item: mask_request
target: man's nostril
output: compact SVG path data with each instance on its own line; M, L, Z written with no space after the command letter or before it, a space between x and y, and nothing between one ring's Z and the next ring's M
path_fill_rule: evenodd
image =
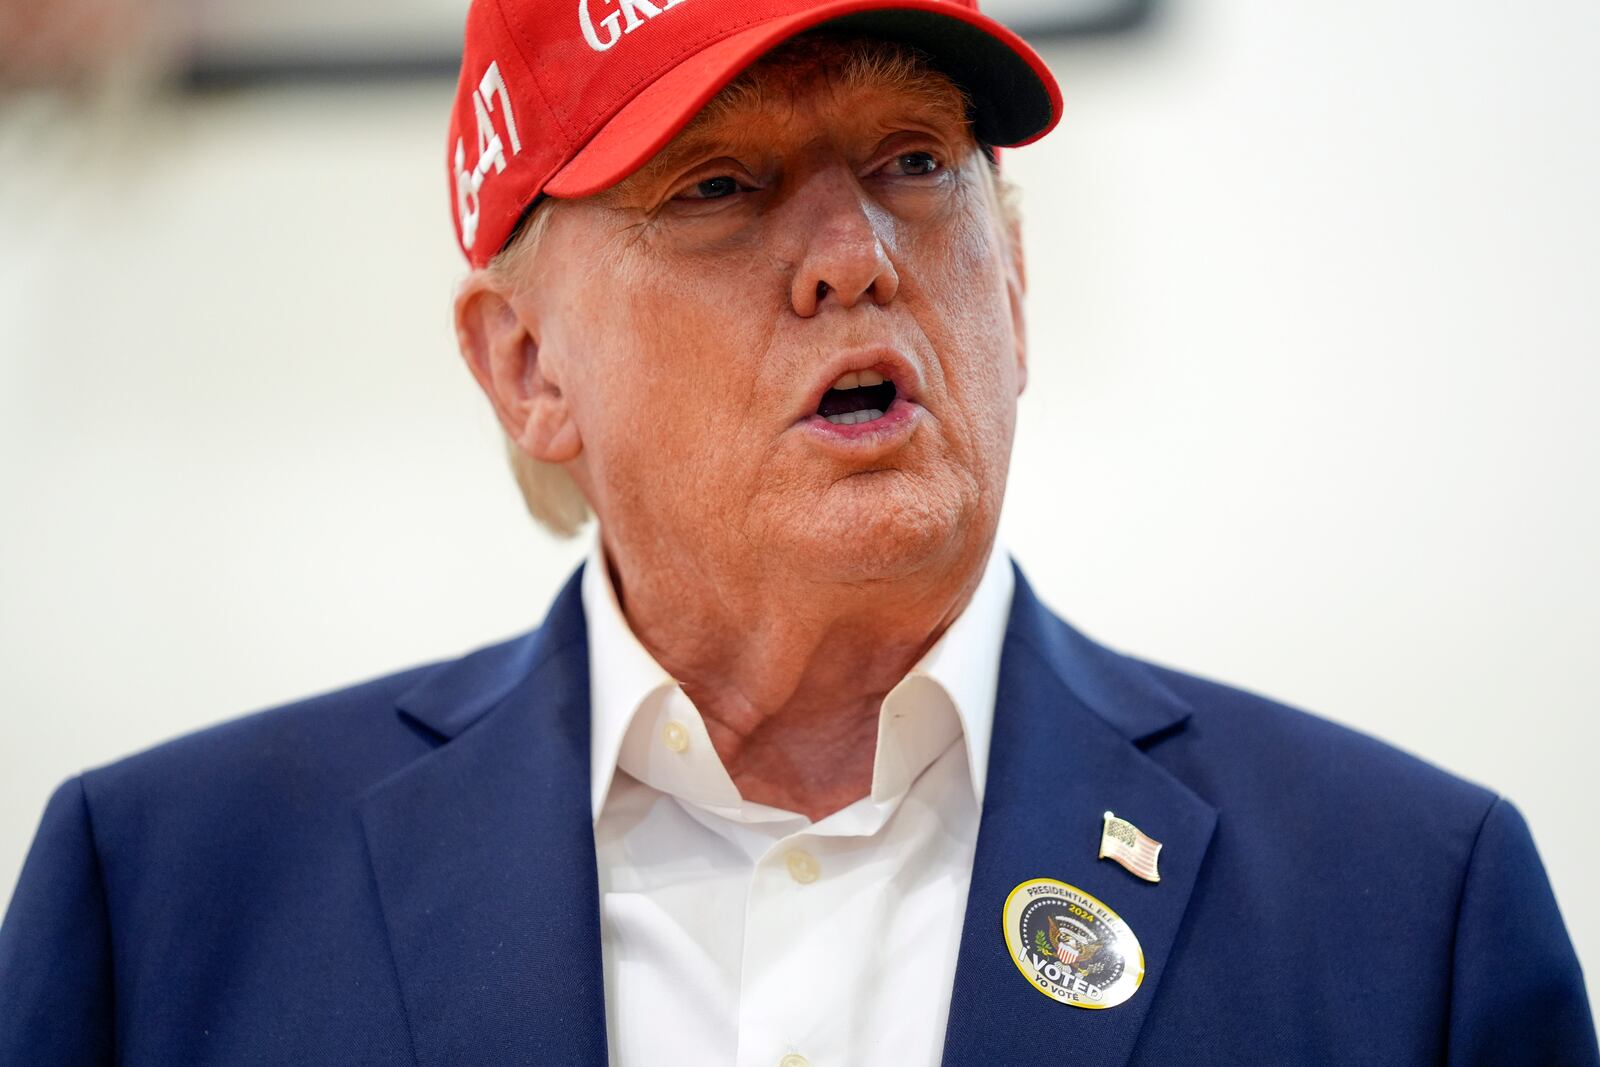
M819 304L824 300L829 290L829 285L824 281L818 281L816 291L816 299Z

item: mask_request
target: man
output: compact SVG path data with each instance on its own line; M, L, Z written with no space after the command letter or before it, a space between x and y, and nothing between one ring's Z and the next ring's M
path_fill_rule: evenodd
M574 491L600 521L595 551L532 634L483 651L221 726L73 779L52 800L0 936L0 1063L840 1064L1600 1063L1581 976L1525 826L1508 803L1362 737L1240 692L1135 661L1097 646L1046 611L994 542L1024 374L1022 250L994 150L1043 136L1060 114L1056 85L1027 45L956 0L810 4L477 0L447 156L458 234L472 268L455 301L460 349L510 439L529 505L556 524L575 520Z

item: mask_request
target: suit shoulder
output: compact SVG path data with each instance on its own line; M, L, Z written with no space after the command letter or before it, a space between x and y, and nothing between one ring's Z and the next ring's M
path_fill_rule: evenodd
M1475 830L1498 798L1497 794L1369 734L1248 690L1156 664L1133 660L1191 709L1184 732L1192 756L1219 761L1239 788L1217 783L1228 794L1268 796L1293 808L1297 797L1322 805L1335 798L1351 814L1372 809L1387 809L1396 817L1437 819Z
M1263 828L1332 827L1337 823L1368 832L1410 819L1412 826L1474 836L1496 798L1495 794L1367 734L1246 690L1122 653L1084 634L1043 604L1020 579L1008 636L1027 648L1087 704L1212 805L1261 816Z
M187 804L208 797L259 797L264 793L358 792L431 747L436 742L427 729L400 715L399 704L405 695L443 673L505 658L529 636L523 635L455 658L421 665L237 717L173 738L85 773L84 786L92 805L105 798L123 802L181 796Z

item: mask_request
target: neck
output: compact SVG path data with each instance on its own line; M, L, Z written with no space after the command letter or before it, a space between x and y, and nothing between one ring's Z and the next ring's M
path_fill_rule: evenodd
M950 557L905 576L873 581L830 581L754 567L709 566L701 559L646 560L603 537L614 587L631 629L660 665L678 681L701 714L720 758L744 799L821 818L870 793L881 702L962 612L982 577L995 532L951 551Z

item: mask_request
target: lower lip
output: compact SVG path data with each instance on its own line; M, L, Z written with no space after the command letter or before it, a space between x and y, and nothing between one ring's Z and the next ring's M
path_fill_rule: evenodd
M897 447L911 432L925 410L921 406L897 396L883 415L872 421L850 424L834 424L821 415L814 414L802 420L800 424L808 433L832 446L845 448L851 451L880 451L889 447Z

